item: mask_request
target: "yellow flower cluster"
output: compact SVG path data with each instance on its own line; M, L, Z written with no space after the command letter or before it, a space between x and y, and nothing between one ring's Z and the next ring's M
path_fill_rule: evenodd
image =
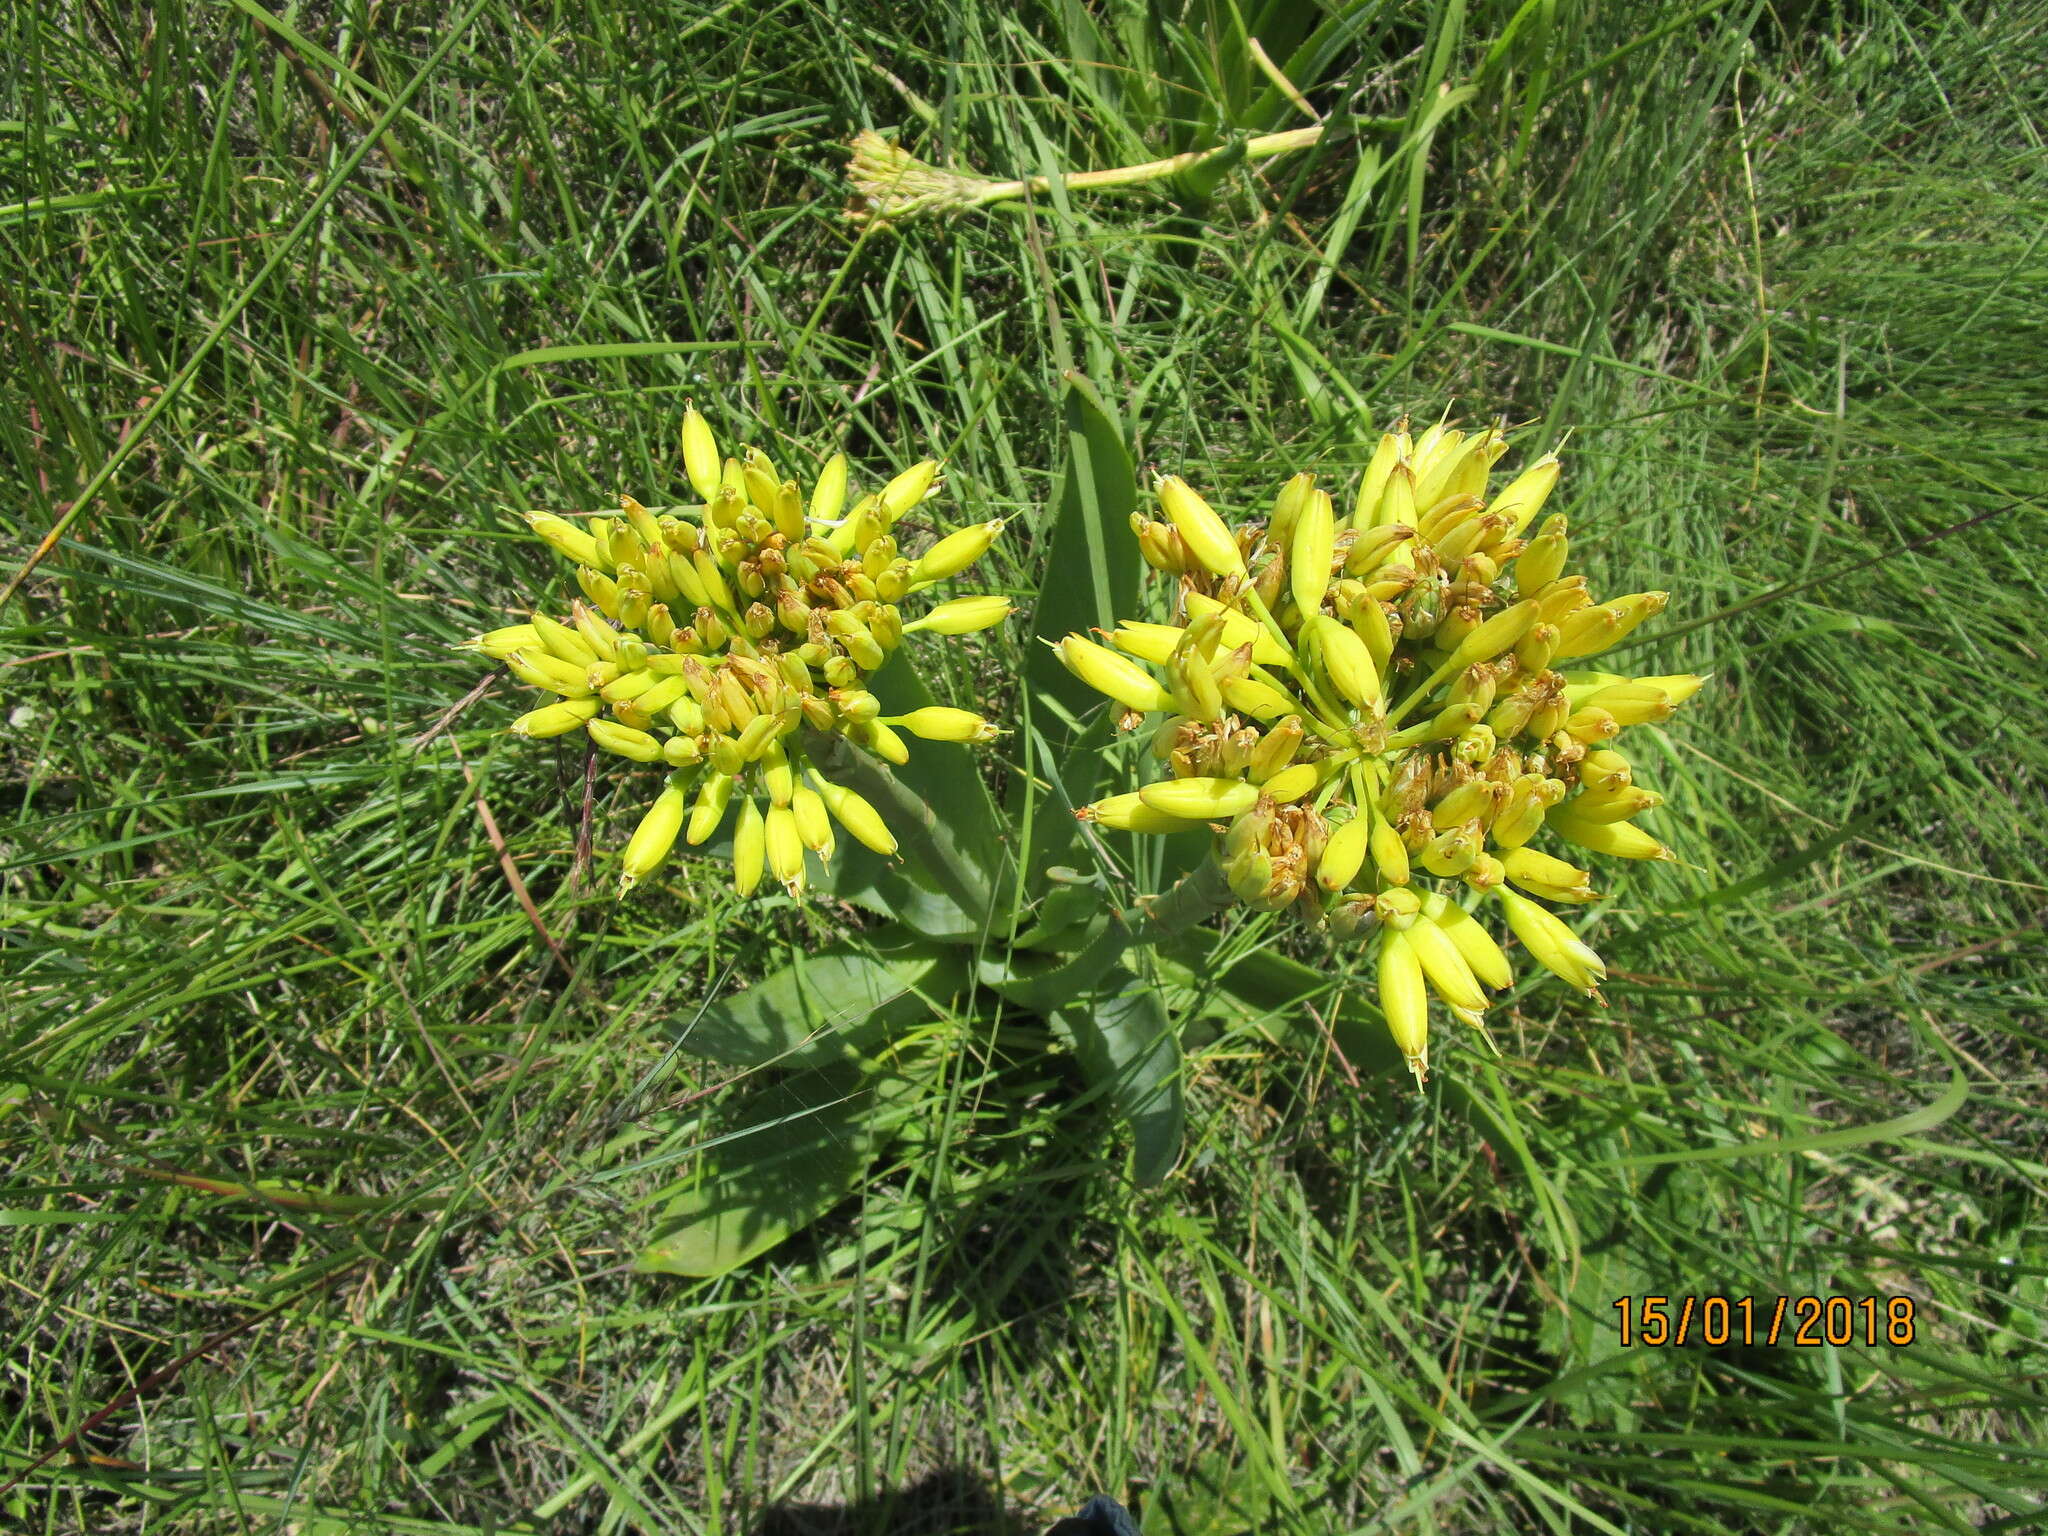
M825 463L807 499L756 447L726 459L694 407L682 425L683 466L701 505L652 510L622 495L622 515L576 522L538 511L525 518L535 535L573 562L583 598L560 618L536 610L528 622L491 631L467 643L557 699L515 720L513 733L541 738L580 731L607 754L672 770L623 853L622 894L657 869L680 837L693 846L708 840L734 806L734 882L745 897L768 871L795 896L806 884L805 850L830 859L837 825L880 854L894 854L897 842L873 805L819 773L804 751L803 730L837 734L893 764L908 761L907 735L953 742L990 741L995 726L969 711L932 706L889 717L864 682L913 631L959 634L998 625L1012 610L999 594L955 597L906 622L899 604L976 563L1002 531L996 520L945 535L915 559L903 554L892 529L939 487L937 461L918 463L843 514L849 471L843 454Z
M1234 897L1260 911L1291 909L1316 926L1376 943L1380 1000L1392 1034L1419 1081L1427 1076L1429 993L1481 1031L1489 993L1513 982L1507 955L1456 895L1499 905L1513 933L1547 969L1590 994L1606 974L1598 957L1544 904L1596 900L1588 871L1531 845L1545 831L1573 847L1632 860L1673 857L1632 819L1658 805L1611 743L1624 727L1663 720L1702 683L1695 675L1632 677L1570 667L1612 646L1666 606L1667 593L1644 592L1596 603L1583 576L1566 574L1569 540L1562 514L1535 523L1561 472L1549 454L1490 496L1489 473L1508 445L1498 429L1467 433L1441 423L1412 436L1405 421L1381 438L1346 520L1306 472L1286 481L1266 519L1233 528L1177 476L1156 486L1163 519L1132 518L1147 563L1177 580L1173 624L1125 622L1101 642L1070 634L1057 648L1069 670L1122 707L1125 730L1159 713L1151 751L1171 776L1081 808L1081 818L1107 828L1163 834L1210 822L1220 836L1215 851Z

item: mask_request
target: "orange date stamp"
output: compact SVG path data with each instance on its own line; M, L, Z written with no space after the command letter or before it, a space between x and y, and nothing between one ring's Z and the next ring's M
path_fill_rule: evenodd
M1905 1347L1915 1343L1919 1320L1916 1300L1910 1296L1782 1295L1773 1297L1645 1295L1619 1297L1613 1304L1618 1315L1621 1346L1665 1347L1747 1345L1810 1347L1855 1345Z

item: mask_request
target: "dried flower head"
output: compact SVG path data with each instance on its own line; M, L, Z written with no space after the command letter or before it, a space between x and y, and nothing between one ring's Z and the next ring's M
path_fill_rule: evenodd
M1382 437L1345 520L1308 473L1287 480L1266 519L1233 527L1177 476L1158 482L1159 519L1132 518L1146 561L1176 581L1174 624L1126 622L1098 642L1071 634L1057 648L1072 672L1120 706L1127 730L1160 713L1151 748L1169 777L1081 809L1084 821L1152 834L1213 822L1223 874L1238 901L1375 943L1382 1011L1417 1080L1427 1077L1429 994L1482 1031L1488 992L1512 983L1508 957L1468 908L1493 903L1538 962L1590 995L1605 975L1600 960L1548 906L1596 900L1589 872L1531 844L1546 833L1572 848L1628 859L1671 859L1668 849L1633 821L1661 798L1639 787L1612 741L1626 727L1663 720L1704 681L1694 675L1635 677L1580 668L1664 608L1668 594L1648 591L1596 603L1583 576L1565 574L1570 541L1562 514L1536 522L1561 472L1550 454L1490 495L1489 474L1508 444L1495 428L1468 434L1442 422L1412 437L1405 421Z
M929 707L890 717L865 682L912 631L960 634L1002 623L1012 605L998 594L959 597L906 621L901 604L967 568L989 549L1004 525L985 521L945 536L915 558L904 554L893 531L904 515L940 489L938 462L917 463L841 516L848 493L848 463L838 454L822 467L808 497L755 447L726 459L694 407L682 425L683 466L701 505L650 509L623 495L620 516L575 521L539 511L525 517L534 534L574 563L581 596L564 616L535 611L528 622L479 635L467 644L556 699L514 720L513 733L539 738L579 732L613 756L669 769L668 779L624 850L621 894L656 870L679 840L703 844L733 812L734 886L750 895L766 871L795 895L806 886L805 850L830 859L837 825L885 856L897 841L870 803L819 774L804 752L803 730L836 734L893 764L908 761L906 735L955 742L990 741L995 726L966 710Z

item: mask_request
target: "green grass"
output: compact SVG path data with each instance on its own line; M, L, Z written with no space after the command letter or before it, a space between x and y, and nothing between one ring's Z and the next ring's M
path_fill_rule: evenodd
M60 520L66 535L0 611L7 829L0 841L0 1473L8 1515L29 1531L1024 1531L1106 1488L1161 1532L2026 1530L2047 1503L2048 1154L2042 697L2048 424L2037 387L2048 202L2042 7L1553 7L1488 4L1351 10L1317 101L1409 122L1367 144L1277 160L1191 209L1148 194L1064 199L862 238L840 218L842 140L867 125L993 176L1105 165L1181 147L1199 100L1146 82L1067 5L648 7L266 9L14 7L0 26L0 532L10 578ZM1073 365L1104 384L1145 463L1196 465L1223 502L1250 502L1298 465L1357 466L1373 423L1448 399L1527 423L1531 451L1572 429L1562 500L1599 585L1676 593L1631 659L1715 678L1643 758L1683 867L1630 871L1595 926L1615 977L1605 1012L1532 985L1501 1016L1501 1060L1457 1048L1442 1065L1494 1104L1491 1129L1387 1079L1353 1084L1302 1019L1234 1026L1198 1049L1181 1172L1134 1197L1100 1113L1032 1030L940 1020L953 1051L930 1124L897 1143L863 1198L747 1271L703 1284L632 1276L627 1261L709 1127L725 1080L670 1047L697 1003L859 923L844 909L736 903L704 859L616 907L606 863L642 793L595 788L596 864L580 864L581 757L501 736L518 702L448 646L559 578L508 509L593 506L674 485L682 401L793 462L843 441L869 484L931 451L950 460L949 518L1017 515L1000 580L1028 600L1060 446L1057 381ZM1643 1294L1904 1293L1922 1308L1911 1348L1621 1349L1610 1303ZM931 648L941 698L1000 706L1010 653ZM1437 80L1481 86L1414 154ZM323 1192L283 1203L193 1187L262 1178ZM1164 45L1145 68L1200 75Z

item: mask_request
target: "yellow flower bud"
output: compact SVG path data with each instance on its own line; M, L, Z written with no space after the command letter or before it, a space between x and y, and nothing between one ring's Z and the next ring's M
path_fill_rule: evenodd
M578 631L544 613L536 611L531 617L531 624L541 645L551 654L575 665L587 666L602 658Z
M1327 615L1316 615L1303 625L1303 638L1312 644L1332 684L1354 706L1369 710L1377 706L1382 700L1382 682L1367 643L1350 627Z
M1336 893L1349 887L1363 866L1368 852L1372 823L1370 816L1362 812L1334 830L1317 863L1315 875L1317 883L1325 892Z
M1137 621L1123 621L1107 638L1119 650L1142 661L1164 666L1170 659L1187 631L1177 626Z
M536 739L560 736L579 729L598 714L603 706L596 697L585 697L565 699L522 715L513 721L509 729L513 735Z
M1402 453L1400 441L1395 433L1384 433L1365 470L1358 489L1350 522L1351 527L1362 531L1376 526L1383 521L1378 515L1389 479Z
M1168 691L1137 665L1107 648L1078 635L1068 635L1054 646L1055 653L1071 673L1088 686L1130 709L1141 713L1169 711L1174 703Z
M1009 598L1002 595L971 595L959 597L937 605L918 618L902 624L904 634L924 630L943 635L956 635L984 630L1004 621L1015 610Z
M1185 832L1198 827L1199 822L1157 810L1144 803L1140 793L1135 791L1111 796L1080 808L1074 813L1078 819L1107 829L1145 834L1164 834Z
M858 841L873 851L886 857L895 855L897 848L897 841L873 806L860 795L835 784L813 771L810 776L813 784L833 816Z
M1676 856L1649 833L1626 822L1599 823L1573 815L1570 805L1553 809L1545 818L1545 826L1567 841L1596 853L1632 860L1675 861Z
M1590 873L1534 848L1519 846L1502 852L1499 857L1506 878L1525 891L1547 900L1571 903L1584 903L1598 900L1599 893L1590 885Z
M1382 931L1379 947L1378 981L1381 1007L1391 1035L1419 1085L1428 1079L1428 1000L1421 961L1405 934L1389 926Z
M682 827L686 803L685 792L672 780L643 816L631 837L622 857L621 896L654 871L668 857Z
M835 453L823 466L814 485L808 508L808 515L811 520L822 523L836 523L843 511L848 488L849 463L843 453Z
M1675 713L1676 705L1662 689L1648 684L1623 682L1600 687L1584 700L1584 707L1603 709L1622 727L1661 722Z
M1387 821L1374 814L1369 847L1374 866L1382 880L1394 887L1405 887L1411 878L1410 863L1406 847L1397 830Z
M1322 783L1322 771L1316 763L1296 763L1279 771L1258 786L1258 792L1282 804L1291 803L1313 792Z
M1522 600L1476 625L1458 644L1453 659L1457 665L1468 666L1489 660L1513 648L1538 620L1538 606L1533 600Z
M897 726L922 739L958 743L982 743L994 740L1000 732L993 723L968 711L937 706L929 706L889 719L886 723Z
M804 846L818 853L821 859L830 859L836 841L831 829L829 814L822 796L808 785L795 785L790 803L799 837Z
M757 803L750 797L742 797L735 825L732 848L735 891L743 898L749 897L757 887L764 870L766 847L764 818Z
M1315 477L1312 473L1302 472L1292 476L1283 484L1268 518L1265 539L1270 548L1291 549L1294 532L1303 509L1315 492Z
M1431 893L1423 901L1423 917L1448 935L1474 976L1489 989L1501 990L1513 985L1513 971L1507 956L1483 925L1464 909L1441 894Z
M1517 536L1535 519L1557 483L1561 472L1561 461L1553 454L1546 454L1513 481L1488 506L1488 511L1509 518L1509 536Z
M594 718L587 723L586 729L592 741L602 749L637 762L650 763L663 760L662 743L649 733L600 718Z
M1594 994L1607 973L1596 952L1579 940L1569 927L1548 910L1503 886L1494 893L1503 906L1512 930L1537 961L1572 986L1588 994Z
M1294 523L1288 558L1289 590L1300 613L1306 616L1319 612L1330 583L1335 536L1335 516L1329 493L1317 490L1308 495Z
M886 761L897 766L907 764L910 756L908 745L891 726L877 720L862 727L856 739Z
M804 850L793 811L788 805L771 805L765 817L764 840L766 859L770 872L792 897L799 895L806 885Z
M1446 930L1426 917L1407 928L1404 936L1416 953L1431 988L1452 1008L1474 1014L1483 1012L1487 1005L1487 999L1472 970Z
M1160 503L1193 558L1209 573L1218 576L1246 574L1245 562L1235 538L1219 515L1178 476L1166 476L1158 483L1157 492Z
M1211 614L1222 614L1221 644L1231 650L1250 643L1253 647L1253 662L1265 666L1291 667L1295 659L1293 653L1281 644L1263 624L1236 609L1227 607L1217 599L1200 592L1189 592L1186 596L1186 611L1190 624Z
M723 463L713 435L704 419L691 404L686 409L682 427L682 451L686 475L697 495L707 503L713 498L721 483Z
M1223 699L1215 671L1199 650L1182 642L1168 668L1175 686L1170 690L1180 711L1191 718L1206 722L1219 722L1223 713Z
M1513 563L1516 590L1522 597L1532 597L1561 576L1569 555L1568 523L1563 514L1554 514L1546 519L1541 530Z
M939 461L927 459L891 479L878 495L878 508L885 522L893 523L924 500L931 490L940 468ZM962 567L980 555L973 556Z
M536 687L569 698L583 698L594 692L586 676L586 670L561 661L541 650L530 653L518 650L504 659L504 665L512 675L529 686Z
M1637 787L1624 787L1609 794L1588 788L1570 802L1571 814L1580 821L1595 823L1626 821L1659 807L1665 801L1662 795Z
M606 562L603 555L589 534L566 520L548 513L535 511L524 514L524 519L532 532L558 553L580 565L596 567Z
M700 787L687 824L685 836L687 843L693 846L702 844L716 832L734 788L734 779L729 773L714 771L707 776Z
M1145 786L1138 791L1143 804L1163 813L1191 820L1225 820L1251 808L1261 796L1259 788L1243 781L1215 778L1193 777L1163 781Z
M1664 694L1673 706L1682 704L1696 693L1708 679L1708 675L1676 674L1668 675L1638 677L1632 680L1636 685L1656 688Z
M1632 771L1626 759L1615 751L1602 749L1587 752L1577 765L1577 773L1580 784L1590 790L1609 793L1628 787L1632 782Z
M942 538L914 564L910 578L911 588L918 588L955 575L971 566L986 553L1006 524L999 519L973 525Z
M522 624L497 629L480 634L463 643L460 648L475 651L499 661L507 660L514 653L523 650L546 650L544 637L534 624Z
M1261 721L1278 720L1291 713L1298 713L1302 707L1299 702L1280 690L1257 679L1247 678L1227 678L1219 684L1224 701L1235 711Z

